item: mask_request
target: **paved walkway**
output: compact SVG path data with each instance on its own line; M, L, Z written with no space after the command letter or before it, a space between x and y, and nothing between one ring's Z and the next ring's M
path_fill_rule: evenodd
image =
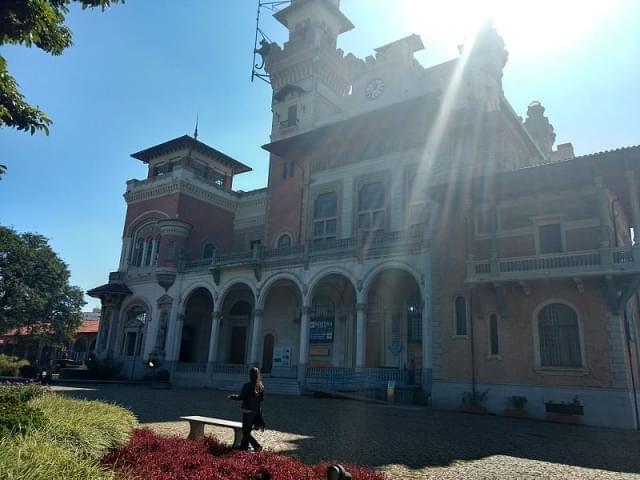
M386 472L389 479L640 479L640 432L580 426L562 425L506 418L437 411L416 407L391 407L344 400L268 395L264 406L266 422L270 430L256 435L266 448L312 462L328 459L369 465ZM208 389L192 389L154 390L147 386L96 385L93 390L64 391L64 394L84 398L114 401L134 411L142 424L164 434L188 435L188 423L175 420L184 415L203 415L232 419L240 417L239 405L226 399L227 393ZM207 427L206 431L228 442L232 440L230 431Z

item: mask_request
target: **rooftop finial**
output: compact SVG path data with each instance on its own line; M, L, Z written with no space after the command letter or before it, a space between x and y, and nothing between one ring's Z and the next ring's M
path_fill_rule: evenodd
M195 128L193 137L196 141L198 137L198 125L199 117L197 113Z

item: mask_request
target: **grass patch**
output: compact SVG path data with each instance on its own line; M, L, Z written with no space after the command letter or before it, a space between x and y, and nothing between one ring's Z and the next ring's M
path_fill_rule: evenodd
M113 472L107 471L98 464L90 459L80 458L74 451L68 450L65 446L51 442L37 431L22 437L5 438L0 441L0 478L4 480L109 480L115 478Z
M45 423L39 433L45 438L77 453L81 457L99 461L107 452L123 445L128 441L130 433L137 424L137 420L131 412L121 407L101 402L73 399L55 394L49 394L34 399L30 402L31 406L43 412Z

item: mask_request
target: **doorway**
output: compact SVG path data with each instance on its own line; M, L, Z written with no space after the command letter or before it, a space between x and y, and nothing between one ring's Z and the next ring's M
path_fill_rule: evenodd
M273 362L274 346L275 340L273 334L267 334L264 338L263 350L262 367L262 373L269 374L272 372Z
M231 341L229 363L234 364L245 364L245 355L247 331L247 327L243 326L233 326L231 330Z

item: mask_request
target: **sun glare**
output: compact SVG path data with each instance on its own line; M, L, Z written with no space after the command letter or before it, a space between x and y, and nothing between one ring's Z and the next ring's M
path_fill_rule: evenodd
M432 40L455 47L471 37L482 23L488 19L493 19L494 24L505 40L508 50L512 53L539 54L549 54L560 49L570 48L580 42L600 25L621 11L621 6L627 0L543 0L529 1L507 0L449 0L444 2L427 0L400 0L395 3L401 10L407 26L413 31L422 35L426 42Z

